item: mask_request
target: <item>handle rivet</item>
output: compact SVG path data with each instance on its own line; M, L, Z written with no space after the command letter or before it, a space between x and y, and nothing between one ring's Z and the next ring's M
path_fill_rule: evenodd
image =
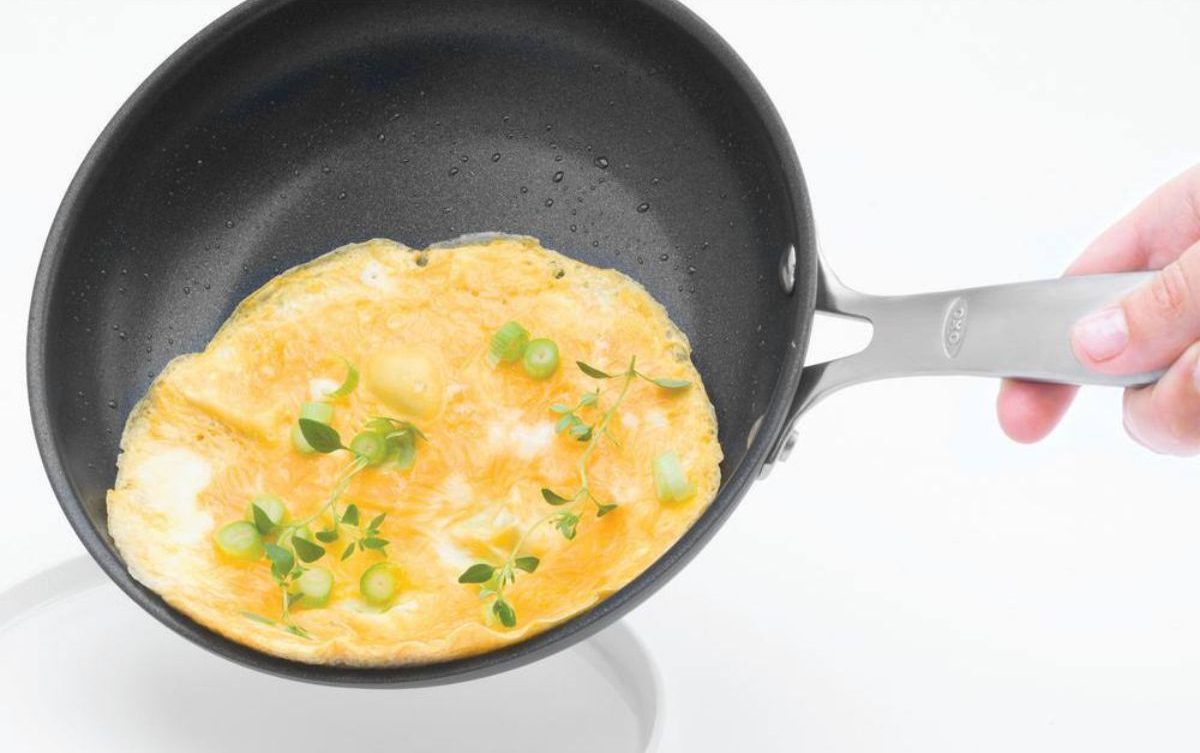
M784 440L780 448L777 458L777 462L784 462L787 460L797 444L799 437L798 431L793 430Z
M794 245L790 244L780 259L779 271L780 283L784 292L789 295L793 292L795 285L796 266L797 260L796 253Z

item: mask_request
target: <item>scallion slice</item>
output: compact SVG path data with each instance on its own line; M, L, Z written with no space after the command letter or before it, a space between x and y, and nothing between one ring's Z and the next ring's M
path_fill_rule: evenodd
M336 399L347 396L352 393L357 386L360 377L359 372L355 366L343 357L343 361L347 369L347 374L344 380L340 386L334 390L328 393L328 397Z
M333 415L333 406L325 402L316 401L302 403L299 418L304 418L324 423L329 423Z
M669 451L656 456L652 462L652 471L658 499L664 503L685 501L695 493L695 486L690 483L675 452Z
M394 450L393 459L397 470L407 470L413 466L415 461L416 449L415 439L410 432L393 440Z
M246 521L236 521L221 528L216 535L216 545L226 555L236 559L249 560L256 560L262 557L264 553L264 544L262 538L254 524Z
M493 366L503 363L512 363L522 358L530 339L529 333L522 325L515 321L509 321L498 329L492 336L488 356L489 363Z
M308 419L322 423L328 424L333 417L333 406L324 402L304 402L301 406L299 418ZM299 451L306 454L315 453L314 449L305 438L298 424L293 424L291 435L293 446Z
M375 466L380 464L387 458L389 451L388 442L385 435L372 431L363 431L356 435L351 442L350 450L366 460L368 465Z
M282 523L287 518L287 510L282 500L273 495L263 494L253 499L248 509L249 520L255 524L261 534L268 534ZM255 514L255 507L259 510L261 514Z
M360 581L360 591L365 600L373 606L387 606L394 598L398 590L398 568L390 562L380 562L367 569L362 575Z
M523 357L523 367L527 374L534 379L545 379L554 374L559 364L559 352L557 344L552 340L544 338L539 338L529 342Z
M307 607L322 607L328 604L331 596L334 579L333 573L329 569L322 567L314 567L305 571L296 581L296 588L298 593L302 594L301 605Z

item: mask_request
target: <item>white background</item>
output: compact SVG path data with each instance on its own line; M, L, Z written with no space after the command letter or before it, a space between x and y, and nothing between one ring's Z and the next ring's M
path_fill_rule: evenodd
M664 750L845 751L1194 750L1200 747L1200 483L1200 462L1152 457L1122 437L1116 391L1090 390L1056 436L1034 449L1005 441L993 419L994 384L962 378L870 384L839 394L807 415L793 459L752 490L728 526L687 570L629 620L663 666L669 715ZM871 293L901 293L1053 276L1095 235L1147 192L1200 157L1200 3L787 2L692 0L690 4L722 33L757 72L788 124L807 174L825 255L847 283ZM0 435L6 491L0 589L80 550L43 477L28 420L23 363L25 322L34 269L54 211L85 150L117 107L162 58L232 3L226 1L88 0L31 3L4 0L0 10L0 214L6 270L0 275ZM816 343L823 352L854 340L851 333L824 327Z

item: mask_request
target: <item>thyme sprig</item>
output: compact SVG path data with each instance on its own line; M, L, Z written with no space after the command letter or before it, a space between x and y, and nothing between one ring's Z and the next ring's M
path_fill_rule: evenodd
M623 379L619 393L613 402L594 423L588 423L583 414L589 409L598 410L601 393L599 388L584 393L573 407L558 402L549 409L560 416L556 424L556 433L567 432L578 441L587 443L578 463L580 486L571 496L564 496L548 488L541 488L541 495L548 504L558 509L540 518L525 530L504 560L499 563L482 561L472 564L458 578L459 583L480 585L479 598L492 600L492 612L504 627L511 628L517 625L517 614L505 595L506 588L515 582L518 571L533 573L541 562L538 557L522 553L529 536L547 522L567 540L574 540L582 515L582 508L590 502L596 505L596 518L603 517L617 508L617 504L602 501L593 494L588 469L588 463L597 447L600 437L606 437L619 446L619 442L608 430L635 379L641 378L666 390L680 390L691 386L688 380L649 377L636 369L636 355L624 372L617 374L604 372L581 361L577 361L578 368L589 377L600 380Z
M504 561L499 564L494 564L487 562L477 562L466 569L458 578L458 583L483 585L478 594L481 599L493 599L492 612L504 626L510 628L516 626L516 613L504 594L506 587L515 582L517 571L529 573L535 572L541 562L537 556L519 554L528 536L540 525L546 521L543 519L526 530Z
M601 391L597 388L582 395L574 406L557 403L551 406L550 411L561 415L555 426L556 433L561 434L565 431L569 431L570 436L582 442L590 440L595 427L584 420L581 415L584 409L596 405Z
M343 550L339 560L345 561L354 555L356 551L365 552L369 550L385 552L389 541L379 536L379 530L386 517L386 513L380 513L364 526L360 522L359 508L351 503L340 517L335 517L333 526L316 534L317 538L327 543L339 540L340 534L340 525L352 528L356 534Z
M542 488L541 493L546 502L553 506L572 506L567 510L575 515L564 515L555 526L568 539L574 538L575 527L578 522L578 503L590 501L596 505L596 517L602 517L616 509L617 504L602 501L593 494L588 471L588 463L596 449L599 437L604 436L619 445L619 441L611 434L609 427L635 379L639 378L667 390L680 390L691 386L688 380L651 377L636 370L636 356L633 355L625 372L614 374L603 371L581 361L577 361L578 368L589 377L600 380L622 379L621 389L616 399L601 416L595 424L588 425L578 414L583 408L598 405L600 389L586 393L575 407L562 410L565 406L558 404L551 407L552 411L562 414L557 426L560 432L569 426L573 436L580 441L586 441L587 445L578 462L579 486L573 494L565 496L549 488Z
M251 503L251 525L240 521L227 525L223 531L234 529L226 538L226 551L241 559L265 559L270 562L271 575L282 593L279 618L272 618L251 612L243 612L244 617L261 623L280 626L292 634L305 638L310 636L292 620L292 607L306 598L302 577L327 554L327 547L347 536L350 540L339 556L344 561L358 552L376 551L386 559L389 542L379 534L387 513L380 513L364 524L359 507L354 502L339 510L339 503L354 477L370 467L386 467L403 470L413 465L419 441L427 441L426 436L412 423L388 417L370 418L347 447L336 429L327 422L333 411L328 403L306 404L294 431L303 441L296 444L301 451L328 454L344 451L351 455L350 462L337 479L325 502L313 514L285 522L286 509L278 498L266 496L267 503ZM327 569L319 568L309 578L309 594L317 594L308 606L320 606L328 601L333 576ZM331 399L343 398L353 392L358 383L358 370L347 361L347 377L341 386L326 395ZM328 515L328 524L314 534L310 533L309 526ZM313 578L321 585L313 588Z

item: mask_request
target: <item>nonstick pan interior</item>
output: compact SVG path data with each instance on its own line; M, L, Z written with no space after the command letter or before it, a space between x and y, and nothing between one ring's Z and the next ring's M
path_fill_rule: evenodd
M684 10L663 2L500 0L320 1L256 2L238 8L187 44L136 93L101 137L69 191L49 239L32 307L29 364L34 422L52 480L77 531L117 581L157 616L196 638L200 630L122 574L105 532L105 492L113 483L120 433L128 412L171 357L202 348L238 301L274 275L342 244L383 236L419 246L471 232L498 231L538 236L545 245L595 265L619 268L643 283L687 333L719 415L725 477L751 478L758 468L742 468L753 427L775 402L781 413L806 343L813 294L805 279L790 296L777 284L779 259L794 244L804 278L814 262L806 196L790 145L756 83L718 39ZM210 635L210 647L275 672L288 668ZM567 625L506 652L528 658L581 627ZM727 487L706 518L722 519L735 499ZM344 682L354 674L315 671L307 679ZM619 595L593 612L592 624L624 601ZM476 673L509 656L469 663L461 672ZM764 425L777 428L783 418L772 413Z

